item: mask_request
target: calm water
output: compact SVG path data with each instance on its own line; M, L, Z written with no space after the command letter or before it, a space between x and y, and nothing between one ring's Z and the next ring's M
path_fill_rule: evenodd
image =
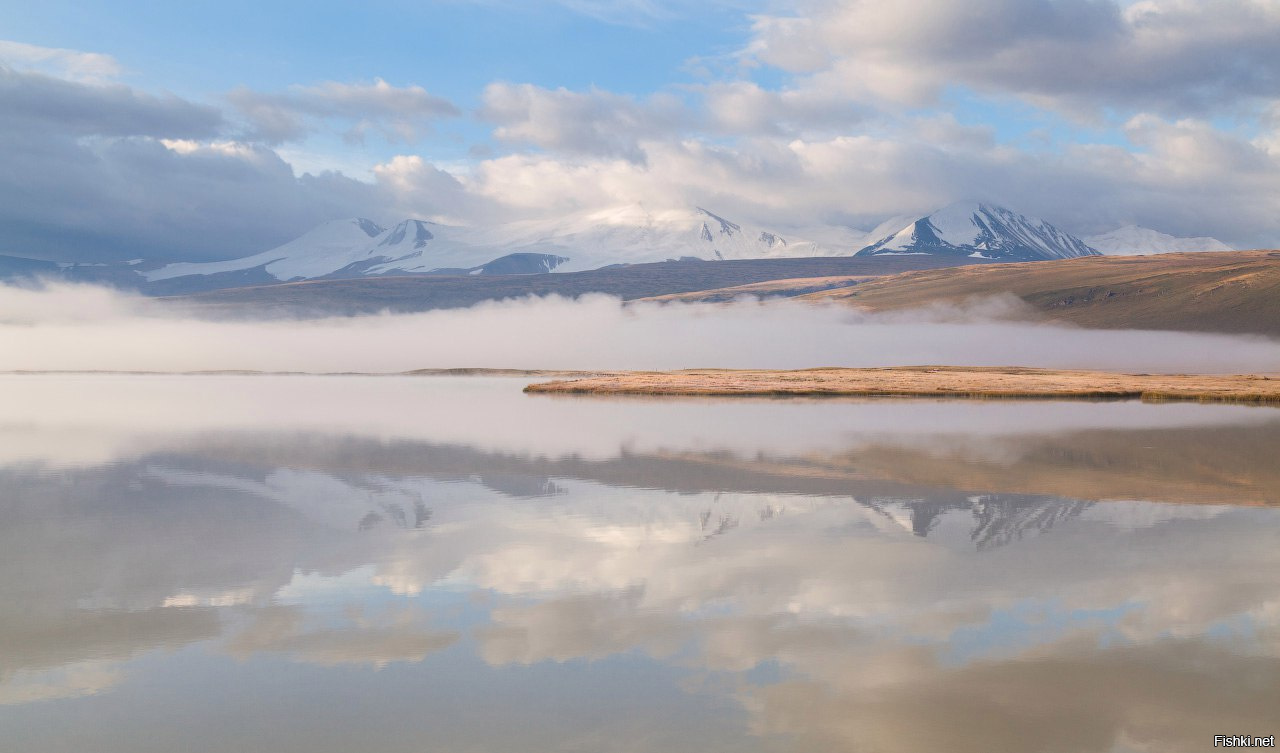
M7 751L886 751L1207 751L1215 734L1280 734L1280 410L1224 406L1100 403L591 400L523 396L520 380L431 378L0 376L0 749Z

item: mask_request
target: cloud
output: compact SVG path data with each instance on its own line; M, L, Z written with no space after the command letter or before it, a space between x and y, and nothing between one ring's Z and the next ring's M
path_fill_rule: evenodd
M669 137L688 127L690 115L678 99L669 95L656 95L643 103L634 98L595 89L585 92L573 92L563 88L551 90L528 84L494 83L485 88L480 116L496 124L494 135L502 141L528 144L562 153L622 158L634 162L642 162L645 156L639 142L647 139Z
M1225 132L1198 118L1171 121L1151 114L1130 118L1124 129L1138 148L1109 144L1066 144L1057 149L1031 150L997 142L989 128L961 124L948 115L915 115L893 123L864 124L858 132L841 135L747 137L726 144L691 136L627 142L643 154L642 160L567 152L511 154L478 163L464 180L468 189L499 205L528 213L597 209L638 202L654 207L710 206L727 215L778 226L832 223L868 228L889 216L927 213L956 200L972 198L1008 205L1082 236L1130 223L1188 236L1210 235L1242 248L1274 247L1280 237L1280 156L1274 130L1256 138Z
M441 119L460 116L457 106L417 86L328 82L267 93L239 87L218 107L104 82L119 69L108 56L8 43L0 48L13 67L1 69L0 156L9 169L0 175L0 253L78 260L148 258L196 260L244 256L286 242L323 221L361 215L386 222L419 215L474 226L640 203L655 209L710 208L732 219L773 226L799 237L874 226L890 216L922 215L958 199L1003 203L1082 236L1133 223L1184 236L1214 236L1236 247L1274 247L1280 239L1280 125L1277 116L1277 10L1261 0L1194 2L1167 0L1122 4L1100 0L986 0L965 4L918 0L895 4L797 0L786 13L773 9L754 16L752 38L724 80L673 82L649 95L496 81L485 88L477 115L492 125L499 153L480 143L471 162L442 165L408 148L372 167L366 181L335 174L301 175L283 154L314 164L364 165L314 157L298 141L333 128L354 142L370 136L405 145L426 138ZM664 1L566 2L563 6L588 15L640 18L684 11ZM990 117L945 111L956 91L1002 111ZM1104 132L1063 132L1064 122L1028 103L1108 125ZM1044 133L1007 134L1009 119L1045 121ZM756 4L726 3L716 8L752 9Z
M529 84L492 83L484 90L484 104L477 114L495 125L494 136L500 140L565 155L623 159L643 164L649 150L658 144L672 144L686 138L803 135L846 131L866 117L864 107L807 90L768 90L746 80L680 87L683 97L671 92L658 93L643 99L596 89L580 92L559 88L554 90Z
M1125 4L1109 0L981 0L959 3L942 0L908 0L892 3L819 0L798 3L793 14L762 14L754 20L755 36L745 52L755 60L812 77L810 84L847 97L864 97L911 106L933 104L949 86L965 86L988 94L1009 95L1068 112L1094 114L1108 107L1125 113L1145 110L1169 114L1207 114L1280 96L1280 49L1273 43L1280 33L1280 8L1268 0L1154 0Z
M13 41L0 40L0 65L41 71L79 81L99 82L115 78L123 72L116 58L105 54L58 48L45 47Z
M863 126L869 115L868 109L860 104L831 96L824 92L794 87L771 91L747 80L709 84L691 89L701 95L708 129L713 133L732 136L747 135L771 135L813 138L815 134L848 133Z
M262 141L235 135L232 121L222 109L169 94L155 95L121 84L93 79L74 79L0 65L0 159L7 168L0 173L0 253L75 261L142 258L193 260L244 256L283 243L325 221L350 216L369 216L390 221L408 214L445 214L466 208L457 180L429 166L414 170L413 181L405 180L396 159L376 171L374 182L363 182L332 172L302 175ZM392 140L414 140L436 119L459 113L455 106L416 87L394 87L381 80L364 86L331 82L271 96L240 90L233 96L258 119L262 137L274 142L331 121L343 124L352 139L374 131ZM93 54L54 50L51 59L98 61ZM15 47L29 58L44 49ZM386 186L377 184L379 174L387 178Z
M288 240L325 220L367 212L375 214L391 204L376 186L333 174L299 176L274 152L259 144L227 140L223 115L217 108L190 102L172 95L151 95L123 85L69 81L40 73L0 67L0 158L7 168L0 173L0 253L49 257L62 260L126 259L153 256L161 258L222 258L245 255Z
M376 132L388 140L410 143L418 140L435 120L461 115L461 111L447 99L432 95L420 86L395 87L380 78L369 84L350 84L331 81L312 86L295 86L282 93L263 93L242 86L229 93L226 99L251 123L251 138L273 144L296 140L317 129L320 123L332 120L347 124L345 136L349 141L362 141L368 132Z
M410 217L429 217L448 224L469 225L508 221L512 218L512 208L498 203L489 197L472 190L466 179L436 166L417 155L398 155L387 161L374 166L372 170L384 202L383 211L393 213L397 218Z
M6 135L46 133L50 131L77 136L158 136L184 138L202 138L217 135L222 125L222 116L216 109L191 103L171 95L153 96L119 84L92 84L66 80L34 72L26 72L0 66L0 99L5 105L0 112L0 127Z

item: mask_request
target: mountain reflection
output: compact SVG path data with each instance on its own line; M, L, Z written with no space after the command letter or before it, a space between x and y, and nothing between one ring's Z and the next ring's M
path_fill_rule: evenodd
M318 719L287 732L317 751L350 749L351 735L370 736L388 750L419 749L426 733L451 749L748 750L969 750L1200 751L1225 729L1268 733L1280 704L1280 582L1261 574L1280 572L1280 510L1274 509L1280 426L1266 413L1210 410L1113 426L973 429L940 419L935 432L828 427L825 441L706 442L676 431L668 442L572 451L600 422L582 412L562 426L554 452L440 439L458 427L380 432L195 425L137 430L98 423L106 452L59 460L54 445L12 456L0 473L0 725L16 750L59 750L92 735L97 750L157 750L178 745L178 727L139 724L172 712L178 702L225 704L304 691ZM184 749L224 750L243 734L270 735L244 708L239 731L211 729ZM22 426L0 406L0 435L58 432L70 425ZM55 740L49 722L66 704L79 704ZM596 411L631 412L605 401Z

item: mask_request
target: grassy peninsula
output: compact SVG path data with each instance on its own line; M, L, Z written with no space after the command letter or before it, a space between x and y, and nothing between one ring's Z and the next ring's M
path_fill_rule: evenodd
M525 388L525 392L552 394L689 396L747 396L991 398L1037 399L1139 399L1149 401L1184 401L1280 404L1280 375L1253 375L1131 374L1097 371L994 367L911 366L886 368L828 368L782 371L701 369L664 372L629 372L532 384Z

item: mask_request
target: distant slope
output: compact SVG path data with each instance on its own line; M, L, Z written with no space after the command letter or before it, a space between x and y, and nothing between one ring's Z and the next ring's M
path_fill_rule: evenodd
M812 293L843 288L876 278L871 276L836 276L780 279L713 289L671 294L635 299L641 301L664 303L676 302L693 303L714 303L729 302L743 297L768 298L795 297Z
M938 302L957 302L969 298L1005 294L1015 295L1047 318L1090 327L1249 333L1280 336L1280 252L1272 251L1167 254L1123 257L1093 257L1036 263L998 264L918 271L879 278L845 289L820 292L800 297L806 300L841 301L874 310L915 308Z
M1091 236L1084 239L1091 247L1106 255L1145 255L1163 253L1212 251L1230 251L1235 250L1219 240L1208 237L1176 237L1152 229L1131 225L1102 234Z
M1005 261L1029 261L1070 258L1097 254L1086 243L1042 220L1023 215L1003 207L973 202L963 202L954 204L914 221L859 251L858 255L870 256L927 255L967 257Z
M417 311L471 306L482 301L555 294L572 297L590 293L612 294L627 300L731 287L787 279L825 277L867 277L969 263L977 260L917 256L882 259L839 257L704 262L693 261L641 264L572 273L529 275L498 275L408 276L310 281L229 289L169 297L170 301L233 312L296 314L350 314L382 311Z

